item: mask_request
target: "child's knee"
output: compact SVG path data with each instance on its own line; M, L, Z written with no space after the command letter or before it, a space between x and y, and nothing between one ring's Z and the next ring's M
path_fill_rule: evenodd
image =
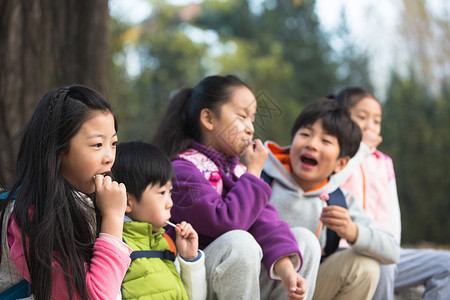
M251 234L246 231L240 230L233 230L228 232L223 235L224 241L224 246L230 251L230 255L236 260L245 265L252 264L260 264L262 257L262 250L259 244Z
M353 269L355 271L353 277L363 279L370 282L377 284L379 280L380 274L380 263L376 260L372 258L361 255L357 255L354 262L355 266Z
M295 227L290 229L291 230L298 244L300 252L301 252L304 259L315 259L320 260L321 254L321 247L319 242L317 238L309 229L301 227Z

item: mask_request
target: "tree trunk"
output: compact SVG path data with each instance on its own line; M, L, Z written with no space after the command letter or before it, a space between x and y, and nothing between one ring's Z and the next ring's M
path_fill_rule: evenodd
M54 88L75 83L87 85L105 94L107 89L108 47L108 27L109 21L108 2L104 0L67 0L63 1L45 0L28 1L24 0L2 0L0 6L0 64L2 72L0 76L0 183L5 185L10 183L15 165L19 144L17 137L32 114L38 102L45 92Z

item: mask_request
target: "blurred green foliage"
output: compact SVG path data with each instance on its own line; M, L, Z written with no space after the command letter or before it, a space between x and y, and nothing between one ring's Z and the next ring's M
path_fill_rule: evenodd
M256 136L264 140L272 139L284 146L290 142L290 128L295 118L306 104L320 97L334 93L344 86L357 85L373 90L368 69L369 57L354 44L347 27L344 14L337 34L344 43L344 47L337 53L329 44L329 36L322 31L314 10L315 0L284 1L280 0L262 1L260 11L251 11L248 1L234 0L205 0L200 4L181 6L170 5L164 1L150 0L152 11L148 19L139 24L128 24L116 19L111 20L111 40L110 97L119 119L119 135L121 140L140 139L149 141L172 94L182 86L193 86L205 76L213 74L234 74L242 78L251 86L258 101L258 114L255 122ZM445 80L441 91L433 92L411 72L409 77L405 78L393 71L384 104L383 135L384 140L380 149L393 157L395 165L403 225L403 242L413 243L422 240L443 243L450 243L450 219L446 217L446 212L450 211L450 203L446 196L450 181L447 170L450 165L450 159L445 151L450 145L450 137L448 133L450 116L450 86ZM140 69L132 74L127 71L131 64L129 60L130 53L140 60Z

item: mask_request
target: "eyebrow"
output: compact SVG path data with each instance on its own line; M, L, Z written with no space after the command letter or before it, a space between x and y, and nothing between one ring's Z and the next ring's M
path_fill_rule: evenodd
M368 114L369 114L369 111L365 109L356 109L357 114L358 113L362 112ZM382 114L377 114L379 113L373 115L377 116L382 116Z
M98 138L98 137L102 138L107 137L103 134L99 133L94 133L96 134L93 134L87 137L89 139L94 138ZM117 132L113 134L112 137L113 137L117 136Z

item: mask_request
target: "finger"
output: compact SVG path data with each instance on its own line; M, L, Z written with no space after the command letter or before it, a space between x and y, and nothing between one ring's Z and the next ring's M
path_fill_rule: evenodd
M253 141L248 141L247 145L246 146L246 153L249 153L249 151L254 152L255 148L254 149L255 145Z
M176 235L181 237L182 231L180 227L176 226L177 227L174 227L176 234Z
M329 218L321 218L322 223L329 228L333 227L334 228L338 228L344 226L347 222L341 219Z
M298 294L303 295L305 294L307 289L307 285L306 281L299 280L298 286L297 288Z
M194 231L192 226L189 224L188 224L185 229L184 232L184 236L187 238L189 238Z
M342 212L347 211L347 209L343 207L336 205L328 205L330 206L326 206L322 208L322 212L334 212L334 211L338 212Z
M299 295L295 293L289 293L288 296L289 299L296 300L300 300L304 298L303 295Z
M263 148L264 146L261 140L259 139L255 139L254 141L253 139L254 148L257 149Z
M109 176L104 176L103 185L107 186L111 185L112 181L112 178Z
M104 177L103 176L103 175L98 174L100 175L95 175L94 177L94 181L96 189L96 190L100 187L102 186Z

